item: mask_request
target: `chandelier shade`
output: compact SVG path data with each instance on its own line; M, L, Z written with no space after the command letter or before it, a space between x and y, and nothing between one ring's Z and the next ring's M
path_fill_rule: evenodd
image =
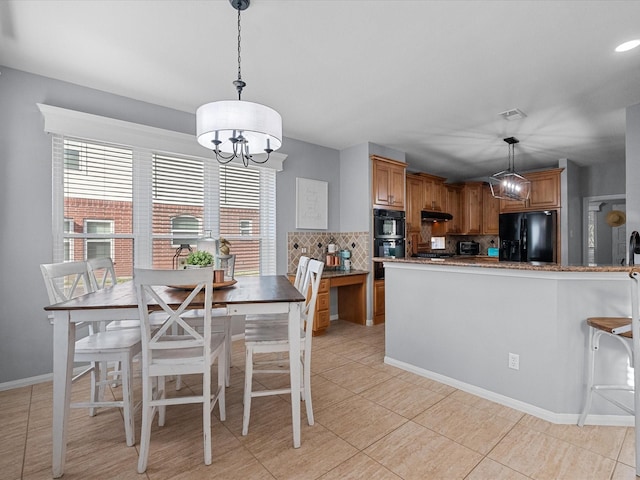
M503 140L509 145L509 161L507 169L493 174L489 178L489 183L491 191L493 197L501 199L516 201L524 201L529 200L531 183L527 178L515 171L515 162L514 145L520 141L514 137L508 137Z
M269 107L261 104L239 100L228 100L207 103L199 107L196 112L196 131L198 143L209 149L215 150L217 145L218 150L224 153L234 153L238 150L239 137L244 144L243 150L250 155L258 154L279 149L282 144L282 119L279 113Z

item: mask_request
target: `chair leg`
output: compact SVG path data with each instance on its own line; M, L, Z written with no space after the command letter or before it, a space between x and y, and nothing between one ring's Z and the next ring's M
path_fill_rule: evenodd
M222 346L222 351L218 357L218 392L217 399L219 410L220 418L221 422L226 420L226 410L225 389L228 384L228 371L226 341Z
M304 358L302 367L303 373L303 382L302 382L304 394L304 398L307 416L308 423L310 426L314 425L314 419L312 403L311 392L311 382L310 378L311 374L310 367L310 357L309 352L303 352Z
M157 377L157 394L159 399L163 399L166 398L166 392L165 387L166 389L165 377L164 376L160 377ZM158 417L159 415L158 424L161 427L165 425L166 413L166 405L162 405L158 406Z
M91 387L90 401L93 403L97 402L101 400L103 395L101 387L101 362L92 362L92 368L90 376L91 380ZM89 407L89 415L92 417L97 414L97 407Z
M202 409L203 415L203 429L204 451L204 461L205 465L209 465L212 463L211 440L211 375L210 364L209 368L204 370L203 379L203 385L202 389L203 401Z
M132 373L132 359L128 357L127 361L117 362L120 364L121 372L123 403L123 412L125 427L126 442L128 446L135 446L135 422L133 412L132 383L131 379Z
M578 426L582 427L584 424L589 411L590 411L593 395L594 376L595 364L596 338L597 332L594 328L589 327L589 341L587 365L586 392L585 390L584 408L579 418Z
M152 389L153 387L151 379L147 377L143 384L142 417L142 423L140 437L140 446L138 466L138 473L142 473L146 472L149 450L151 429L151 425L153 418L154 407L149 406L153 396Z
M245 380L244 391L244 395L243 422L242 435L246 436L248 432L248 427L250 418L250 414L252 393L253 360L253 350L250 346L246 348Z

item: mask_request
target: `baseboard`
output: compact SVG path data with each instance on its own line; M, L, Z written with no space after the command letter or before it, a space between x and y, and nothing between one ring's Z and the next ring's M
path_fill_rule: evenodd
M2 383L0 383L0 391L3 391L18 388L29 386L37 384L49 382L53 380L53 373L48 373L46 374L40 375L16 380ZM74 376L80 373L88 367L86 366L75 367L73 373Z
M384 363L421 376L450 386L463 391L522 412L555 424L577 424L580 414L560 414L484 389L468 384L464 382L393 359L385 355ZM589 415L585 424L592 425L634 427L634 416L630 415Z

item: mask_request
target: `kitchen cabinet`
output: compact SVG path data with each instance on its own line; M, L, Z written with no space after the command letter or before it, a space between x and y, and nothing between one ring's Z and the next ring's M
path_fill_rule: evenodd
M563 169L554 169L527 173L523 174L531 183L530 195L527 201L500 200L500 213L533 211L537 210L558 209L561 207L560 177Z
M462 231L462 215L461 204L462 186L457 184L443 184L445 201L444 202L444 211L451 214L453 219L445 222L434 222L432 228L432 236L443 236L447 234L460 234Z
M373 204L373 208L382 208L396 210L405 210L405 179L406 165L405 163L373 155L371 157L373 164L372 184Z
M374 311L374 318L373 320L374 324L379 324L385 322L385 279L379 279L374 281L373 303Z
M423 209L433 211L444 211L445 199L445 188L444 184L445 178L422 173L418 175L423 178L424 200Z
M499 235L499 224L500 200L492 196L490 185L483 185L483 204L482 213L483 217L482 222L482 233L485 235Z
M407 232L421 232L421 210L438 211L445 211L446 197L445 178L424 173L406 174L406 193L407 197L406 214Z
M461 200L462 220L462 228L461 234L473 235L482 234L483 208L483 182L467 182L463 184Z
M424 191L422 178L416 175L407 174L406 177L406 225L407 235L408 237L410 232L420 232L421 228L421 212L424 201Z

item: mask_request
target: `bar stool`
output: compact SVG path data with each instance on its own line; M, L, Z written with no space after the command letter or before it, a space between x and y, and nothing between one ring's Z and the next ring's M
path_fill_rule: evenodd
M634 415L635 427L635 443L636 475L640 477L640 388L634 389L635 385L640 385L640 342L632 340L640 338L640 269L633 269L628 273L631 280L631 318L619 317L593 317L587 319L590 333L587 374L587 386L585 394L585 406L578 422L578 426L583 426L590 409L594 392L633 416ZM604 336L614 338L624 346L630 361L630 365L634 368L634 386L627 385L595 384L594 380L595 360L595 354L600 346L600 339ZM634 396L634 408L630 408L608 395L608 391L618 390L633 392Z
M626 351L629 358L629 364L633 366L632 321L631 317L591 317L586 320L589 330L589 342L587 372L587 384L585 394L584 408L579 418L578 425L583 426L590 410L594 392L600 396L630 414L634 415L634 410L623 404L608 394L612 391L634 391L634 387L627 384L594 384L594 378L596 353L600 348L600 341L603 336L614 338L622 344Z

